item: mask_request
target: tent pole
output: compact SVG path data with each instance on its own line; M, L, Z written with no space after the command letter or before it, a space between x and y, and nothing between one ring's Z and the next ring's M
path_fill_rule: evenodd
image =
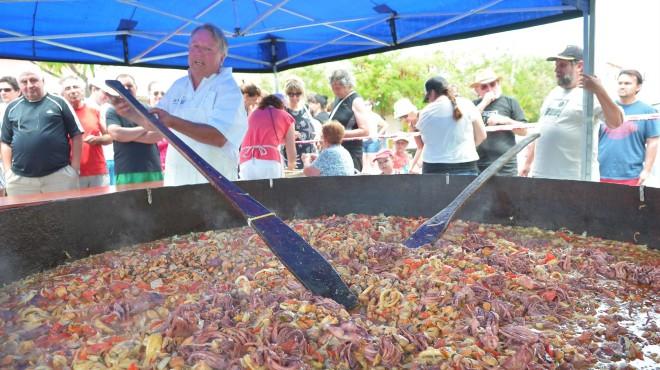
M593 145L595 144L593 135L594 131L593 106L593 93L584 90L583 95L583 104L585 143L583 154L583 163L585 164L582 170L582 181L590 181L592 177L592 162L598 159L594 157ZM584 74L594 75L595 29L596 4L595 0L589 0L587 9L583 8L583 27L584 59Z
M278 76L277 67L274 63L273 66L273 75L274 91L277 93L279 93L279 87Z

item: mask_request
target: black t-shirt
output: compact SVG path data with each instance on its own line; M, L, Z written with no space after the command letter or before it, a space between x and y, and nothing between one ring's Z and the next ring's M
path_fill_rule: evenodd
M516 144L515 135L510 131L497 131L493 132L488 132L487 137L476 149L480 157L477 164L481 172L510 148ZM501 96L487 106L482 114L485 125L490 115L499 115L508 117L520 122L527 122L524 114L518 102L514 98L506 96ZM499 175L516 176L518 172L517 167L517 161L515 157L499 171ZM475 105L480 103L482 99L474 100Z
M10 103L5 112L2 130L1 140L12 147L12 171L18 175L28 177L42 177L50 174L70 164L71 154L70 138L82 134L82 129L74 112L64 99L47 93L42 100L31 102L22 97Z
M161 172L161 166L159 152L156 144L148 144L136 142L124 142L114 141L113 143L115 166L115 170L116 174L123 174L149 172ZM137 127L138 125L118 115L112 106L106 113L106 123L109 128L112 125L119 125L120 127L129 128Z

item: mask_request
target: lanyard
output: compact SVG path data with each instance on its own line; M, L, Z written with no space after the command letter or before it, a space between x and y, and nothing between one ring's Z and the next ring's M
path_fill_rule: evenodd
M337 104L335 106L332 111L330 115L329 120L332 120L336 112L343 102L348 98L356 92L354 91L353 91L346 96Z

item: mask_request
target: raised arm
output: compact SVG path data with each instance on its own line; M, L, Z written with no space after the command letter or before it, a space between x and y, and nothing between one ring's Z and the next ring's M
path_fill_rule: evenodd
M603 111L604 121L608 128L614 129L620 126L623 122L623 112L611 98L607 93L600 80L596 77L591 75L583 74L582 76L581 83L583 88L591 92L595 95L599 102Z

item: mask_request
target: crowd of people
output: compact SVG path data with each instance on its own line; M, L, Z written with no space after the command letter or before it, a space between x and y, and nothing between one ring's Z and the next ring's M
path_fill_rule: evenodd
M343 68L333 71L328 81L335 99L307 91L304 80L294 77L284 82L283 93L269 94L251 82L238 86L231 69L223 66L228 44L219 28L207 23L193 30L189 46L189 73L166 90L159 81L148 84L149 111L229 180L252 180L284 177L286 171L299 172L307 176L348 176L363 174L447 173L457 175L477 175L516 143L516 136L527 136L526 116L516 98L502 94L502 79L489 67L477 72L471 85L477 98L472 100L459 96L455 85L442 76L433 76L424 83L426 105L421 110L408 98L399 99L393 106L394 115L410 131L397 134L389 148L384 138L389 125L372 108L375 103L360 96L353 75ZM8 195L31 194L107 185L162 181L166 185L205 183L204 177L153 128L149 122L101 81L91 80L88 87L80 77L66 76L60 80L60 95L45 92L43 72L34 66L15 77L0 77L1 115L2 186ZM570 46L546 60L553 62L557 85L545 98L537 127L542 136L529 148L525 162L518 165L515 159L503 167L498 175L580 180L585 169L583 90L594 93L594 131L591 180L634 185L644 184L656 159L660 122L651 118L625 120L626 116L655 114L657 110L637 99L644 77L636 70L622 70L618 77L618 97L612 100L597 77L585 74L581 48ZM138 91L134 76L122 73L115 77L134 97ZM507 129L491 130L490 126L509 125ZM408 151L414 141L414 156Z

